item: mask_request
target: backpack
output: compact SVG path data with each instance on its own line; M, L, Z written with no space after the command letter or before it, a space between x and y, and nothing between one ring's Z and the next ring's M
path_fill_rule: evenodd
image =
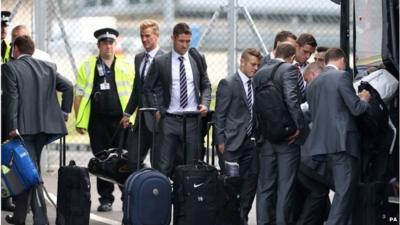
M272 143L280 143L286 141L288 137L294 133L297 129L296 125L290 115L286 105L284 101L282 88L280 84L275 79L275 74L277 70L284 62L281 62L273 68L270 78L262 81L255 89L255 110L259 123L260 127L260 131L264 138L268 140Z

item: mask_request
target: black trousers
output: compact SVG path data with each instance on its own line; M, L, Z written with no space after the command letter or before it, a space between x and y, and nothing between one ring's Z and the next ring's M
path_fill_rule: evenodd
M128 168L132 171L136 171L137 167L139 132L139 119L137 118L133 133L129 137L127 141L128 155ZM146 124L144 114L141 118L140 139L140 164L143 164L144 160L152 147L153 143L153 132L151 132ZM152 167L158 170L160 161L160 154L158 148L160 144L160 136L159 132L154 132L154 149L152 149L152 153L151 158Z
M26 191L19 195L14 197L16 207L14 212L15 224L20 225L25 223L26 218L28 210L28 205L30 205L33 215L34 225L40 225L49 224L47 214L47 210L42 188L43 188L43 184L39 184ZM25 145L28 151L30 156L35 163L38 170L40 173L40 158L42 150L44 146L47 142L48 138L47 134L41 133L34 135L24 135L23 137Z
M246 138L239 148L235 152L229 151L225 151L222 157L223 161L234 162L239 163L239 175L242 179L240 190L240 210L242 219L244 224L247 224L248 219L248 215L251 209L254 199L256 192L257 185L258 163L258 157L254 141L250 140L250 138ZM228 171L224 171L225 174L230 175L226 173Z
M90 117L88 131L91 146L93 154L112 147L111 144L113 141L112 139L118 128L121 116L108 116L96 114L92 113ZM101 204L111 203L111 205L114 201L113 190L114 192L114 184L110 182L97 178L97 191L100 196L99 200ZM115 137L115 139L119 139L119 137Z

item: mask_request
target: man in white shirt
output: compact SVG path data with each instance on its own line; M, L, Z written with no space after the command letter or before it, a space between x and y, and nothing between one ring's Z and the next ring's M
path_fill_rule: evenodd
M191 28L185 23L179 23L174 26L172 37L173 48L170 52L154 59L152 65L149 70L144 87L145 94L151 106L155 107L159 110L157 113L157 120L160 120L161 136L162 136L160 154L160 166L159 170L169 176L175 167L174 163L179 147L186 143L181 149L186 152L177 155L184 155L186 162L178 161L178 164L186 163L199 158L200 134L198 115L206 116L211 99L211 85L206 71L201 69L202 67L188 51L192 37ZM186 139L184 142L183 125L183 113L186 113ZM206 62L202 56L202 64Z

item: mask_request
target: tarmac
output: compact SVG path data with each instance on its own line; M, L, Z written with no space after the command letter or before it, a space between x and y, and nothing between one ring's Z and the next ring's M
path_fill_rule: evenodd
M98 196L96 186L96 180L94 175L90 175L91 183L91 197L92 205L91 203L90 225L121 225L123 216L122 209L121 193L116 184L115 187L114 194L115 200L113 206L113 210L110 212L97 212L97 208L99 204L98 200ZM46 173L42 174L45 186L52 200L56 203L57 195L57 171L52 173ZM47 211L50 224L53 225L55 224L56 216L56 208L47 200ZM256 225L255 205L255 201L254 201L252 210L249 216L249 225ZM8 224L5 220L6 214L7 216L11 212L1 211L1 224L5 225ZM26 220L26 225L33 225L33 217L32 213L28 213Z

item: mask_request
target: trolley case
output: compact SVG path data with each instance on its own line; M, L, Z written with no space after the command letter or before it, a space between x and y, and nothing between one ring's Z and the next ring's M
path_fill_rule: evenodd
M31 187L41 182L41 178L35 165L23 143L22 137L19 136L18 138L5 142L2 146L1 161L2 159L2 167L5 166L5 168L2 168L2 184L6 186L11 196L17 195L27 190Z
M233 177L224 175L220 170L218 177L218 196L217 223L215 224L222 225L242 225L242 219L240 215L240 184L242 181L240 177ZM206 159L209 164L209 154L211 157L211 165L215 167L216 146L214 142L210 143L210 135L212 135L214 140L216 139L214 134L215 130L215 121L210 121L207 125L207 129L208 133L207 138ZM211 143L211 148L209 147ZM209 153L211 149L211 154Z
M154 169L150 168L145 168L135 172L131 175L128 178L124 185L123 217L123 225L169 225L171 218L171 184L169 180L166 176ZM158 110L154 108L141 108L139 111L139 127L138 150L140 146L141 117L144 111L149 111L154 113ZM140 151L138 151L138 162L137 164L138 170L140 165ZM153 147L155 142L155 138L153 133Z
M58 171L57 203L56 216L56 225L89 225L91 202L90 188L91 188L88 170L87 168L77 166L73 160L70 161L68 166L65 166L66 154L65 135L60 140L60 167Z
M197 160L192 163L177 166L173 177L173 188L174 192L173 196L174 214L174 225L203 225L213 225L217 223L218 180L217 182L218 172L216 168L200 160ZM186 157L186 113L182 114L183 120L183 142L184 162L188 163ZM199 112L186 112L191 114Z

